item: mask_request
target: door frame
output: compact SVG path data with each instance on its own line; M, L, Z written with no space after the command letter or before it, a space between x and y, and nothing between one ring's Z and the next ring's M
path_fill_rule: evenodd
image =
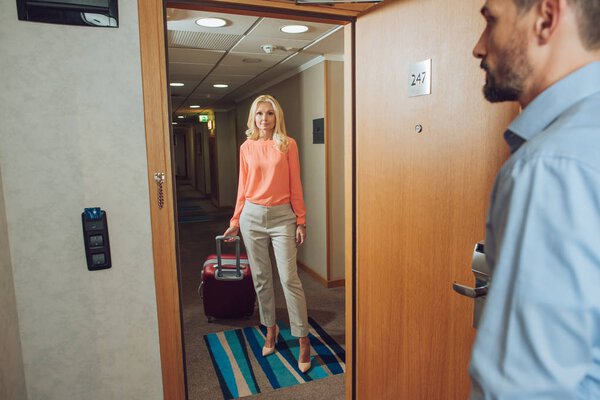
M171 146L170 101L168 92L165 12L167 4L164 0L138 0L138 9L142 82L147 150L149 195L159 340L163 389L163 397L169 399L187 399L187 387L183 346L181 300L177 264L174 193ZM346 249L346 300L346 373L345 377L346 399L353 399L355 395L356 378L354 374L355 354L355 307L356 301L355 276L356 272L355 251L355 150L354 37L356 16L365 9L350 10L343 8L312 6L298 6L294 4L261 0L223 0L219 1L169 2L169 6L192 9L196 8L218 12L237 13L283 18L291 17L320 22L337 23L344 26L344 33L346 61L344 65L345 99L344 111L345 203L346 228L344 234ZM155 173L162 173L166 179L162 184L162 196L159 197L159 185L155 180ZM159 201L164 202L160 208Z

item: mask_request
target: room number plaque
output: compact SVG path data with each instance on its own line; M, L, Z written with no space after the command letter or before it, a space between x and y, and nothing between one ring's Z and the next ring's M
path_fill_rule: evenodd
M431 59L429 59L414 63L409 65L408 84L408 96L411 97L431 94Z

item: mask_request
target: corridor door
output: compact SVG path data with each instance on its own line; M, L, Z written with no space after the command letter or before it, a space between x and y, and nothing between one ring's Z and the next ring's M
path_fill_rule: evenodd
M473 301L453 293L452 281L474 285L470 264L474 243L484 238L485 213L493 180L507 153L501 134L518 110L515 104L489 105L480 93L485 76L470 53L484 25L479 13L482 0L469 0L452 2L406 0L387 2L358 18L356 25L356 240L356 398L360 400L379 399L443 400L467 398L469 386L467 367L475 332L472 326ZM409 64L432 59L431 95L408 98Z

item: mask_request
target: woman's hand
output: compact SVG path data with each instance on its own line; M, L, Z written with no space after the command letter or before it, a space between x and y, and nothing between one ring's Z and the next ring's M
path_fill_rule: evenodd
M224 233L223 235L226 236L238 236L239 231L239 227L235 226L230 226ZM225 242L232 242L235 240L231 238L228 239L226 239Z
M298 247L302 246L306 238L306 227L303 223L302 225L297 225L296 234L296 246Z

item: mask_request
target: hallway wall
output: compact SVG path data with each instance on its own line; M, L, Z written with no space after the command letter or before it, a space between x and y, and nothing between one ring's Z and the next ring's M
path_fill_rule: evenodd
M25 383L22 350L19 332L19 326L10 255L2 181L2 172L0 168L0 356L0 399L27 399Z
M6 222L0 220L0 232L7 231L12 271L27 392L30 399L80 399L93 400L116 399L162 399L162 389L149 209L147 167L140 62L137 2L119 2L119 27L115 29L47 24L18 21L15 1L2 1L0 7L0 66L3 91L0 101L0 168L2 172L6 217ZM81 215L84 207L101 207L107 211L113 264L112 269L93 272L87 270L82 236ZM14 368L13 381L18 384L19 367L3 355L0 360L1 369ZM8 276L5 243L0 243L3 283ZM0 297L7 302L4 291Z
M238 172L237 167L237 155L235 129L235 110L224 112L215 112L216 124L216 132L218 160L219 198L219 207L234 207L236 201Z
M329 190L329 243L330 281L338 281L345 278L345 239L344 235L345 227L345 222L344 162L344 63L339 61L325 60L326 70L326 108L325 135L328 142L327 149L327 160L329 172L328 184Z

